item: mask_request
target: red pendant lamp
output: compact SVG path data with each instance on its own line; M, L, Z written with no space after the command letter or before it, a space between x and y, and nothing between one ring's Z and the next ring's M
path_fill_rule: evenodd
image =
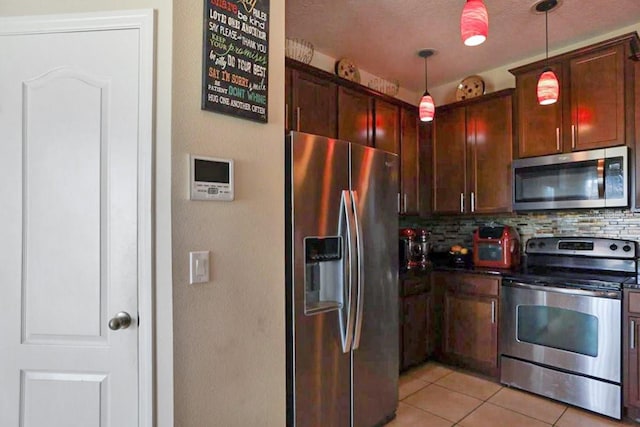
M461 32L461 36L464 44L468 46L476 46L482 44L486 39L488 35L488 15L487 10L482 0L467 0L462 12L460 24Z
M537 85L537 97L539 105L550 105L557 102L559 95L559 84L556 74L548 67L546 67L540 76ZM535 6L536 11L545 13L545 28L546 50L546 58L548 61L548 11L557 6L558 2L557 0L543 0Z
M436 52L432 49L422 49L417 54L425 60L425 91L420 101L419 108L419 116L421 121L425 122L429 122L433 120L435 115L435 105L432 97L429 93L427 88L428 86L428 76L427 59Z

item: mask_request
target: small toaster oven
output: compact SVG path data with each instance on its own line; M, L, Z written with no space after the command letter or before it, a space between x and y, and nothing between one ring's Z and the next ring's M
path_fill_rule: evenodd
M520 261L520 238L518 232L512 226L492 226L480 227L474 231L473 238L473 262L476 267L486 267L506 269L513 268L519 265Z

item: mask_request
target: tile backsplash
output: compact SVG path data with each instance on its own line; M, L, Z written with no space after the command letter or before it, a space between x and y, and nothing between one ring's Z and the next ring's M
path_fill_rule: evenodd
M640 241L640 213L635 213L629 210L603 209L601 210L585 210L524 213L502 216L463 217L447 216L426 218L412 217L400 217L400 227L418 227L428 229L431 233L431 242L435 251L446 251L451 245L460 244L472 248L472 233L477 227L487 225L492 222L512 226L516 228L520 235L522 245L531 237L566 236L584 236L614 238Z

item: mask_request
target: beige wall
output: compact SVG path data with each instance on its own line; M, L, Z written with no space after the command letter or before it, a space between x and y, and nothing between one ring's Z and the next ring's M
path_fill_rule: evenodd
M113 0L106 2L102 0L58 0L46 2L41 0L0 0L0 16L56 14L132 9L154 9L156 14L156 49L155 54L156 70L154 147L155 153L155 191L154 195L155 225L155 291L156 337L156 375L155 380L157 385L156 420L158 427L168 427L173 425L173 409L172 340L171 297L171 214L170 207L171 153L171 71L172 53L171 49L172 31L172 0Z
M284 219L284 2L270 1L268 125L201 110L202 22L203 0L176 0L174 9L173 124L172 167L173 268L175 399L175 425L182 427L221 426L285 426ZM235 159L235 202L188 201L188 153ZM189 285L188 253L195 250L211 250L211 283Z

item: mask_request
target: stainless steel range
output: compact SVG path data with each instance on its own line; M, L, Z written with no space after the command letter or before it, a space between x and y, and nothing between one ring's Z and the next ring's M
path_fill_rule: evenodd
M625 283L636 283L638 273L638 248L636 242L614 239L571 237L556 238L531 238L525 246L526 257L523 272L504 277L501 299L502 319L500 336L501 350L501 383L526 390L615 418L620 419L622 414L621 387L621 359L622 289Z

